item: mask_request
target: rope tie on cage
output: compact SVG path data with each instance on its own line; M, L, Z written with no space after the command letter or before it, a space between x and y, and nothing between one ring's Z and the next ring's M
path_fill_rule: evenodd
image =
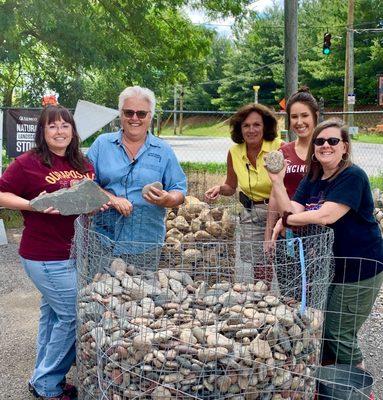
M297 242L299 249L299 256L301 271L301 284L302 290L300 312L302 316L306 310L307 286L306 268L305 261L303 243L301 237L295 237L291 229L286 229L286 237L287 241L286 245L289 256L294 257L294 243Z

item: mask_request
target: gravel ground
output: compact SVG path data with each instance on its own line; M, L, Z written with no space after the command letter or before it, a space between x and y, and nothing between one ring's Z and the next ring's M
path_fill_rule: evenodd
M39 313L39 294L24 272L18 258L18 243L20 236L19 230L8 230L9 245L0 246L0 347L0 400L10 399L15 400L30 400L34 398L27 389L27 383L34 365L35 351L35 343Z
M37 329L39 296L33 285L26 276L20 264L17 251L18 247L19 231L11 229L8 233L10 243L0 247L0 333L0 400L10 399L15 400L33 400L26 387L27 382L33 367L35 352L35 340ZM372 315L362 329L360 340L366 360L367 369L374 375L376 380L375 393L376 400L383 400L383 294L382 291L375 305Z

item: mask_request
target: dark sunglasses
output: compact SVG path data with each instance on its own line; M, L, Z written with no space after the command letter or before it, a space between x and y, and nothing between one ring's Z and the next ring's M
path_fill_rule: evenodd
M123 109L122 112L124 116L124 117L131 118L136 114L137 118L140 119L145 119L149 111L139 110L137 111L129 109Z
M322 146L327 142L330 146L334 146L338 144L338 143L343 140L338 138L332 137L328 138L317 138L313 140L314 145L318 146Z

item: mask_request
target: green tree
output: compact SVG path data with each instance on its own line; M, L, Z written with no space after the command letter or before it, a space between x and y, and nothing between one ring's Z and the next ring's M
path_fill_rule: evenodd
M37 105L37 94L48 88L55 90L72 106L81 94L91 96L90 100L97 101L101 99L109 103L124 86L135 83L149 86L161 94L170 83L201 79L205 72L205 58L209 52L212 34L203 27L193 25L183 14L182 7L189 5L196 7L203 3L209 13L238 14L249 1L222 1L152 0L133 0L129 1L115 0L50 0L3 0L0 5L0 39L2 46L0 53L0 79L1 95L4 105L18 104L22 101L26 105ZM112 78L108 84L104 76Z
M233 53L230 59L224 67L225 78L221 80L221 84L218 90L220 98L214 101L223 110L232 110L254 100L253 85L260 85L259 102L271 105L276 105L283 82L282 66L283 60L283 18L283 13L279 6L275 5L261 15L251 13L237 25L235 32L235 45Z

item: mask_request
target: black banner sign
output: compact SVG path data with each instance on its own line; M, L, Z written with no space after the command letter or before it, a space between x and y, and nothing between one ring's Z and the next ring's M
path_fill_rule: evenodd
M15 157L31 149L35 144L34 139L37 126L37 123L41 110L15 109L8 109L5 113L5 119L4 123L7 140L7 155L10 157Z

